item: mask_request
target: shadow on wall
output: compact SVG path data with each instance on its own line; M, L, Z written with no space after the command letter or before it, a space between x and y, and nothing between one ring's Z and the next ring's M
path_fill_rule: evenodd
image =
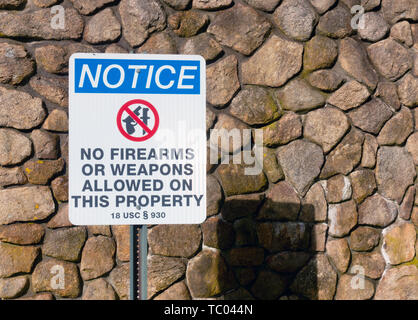
M158 226L151 229L149 235L151 256L149 256L149 298L160 299L200 299L210 298L230 300L249 299L275 300L280 299L333 299L337 278L337 274L325 255L317 252L324 251L327 228L326 223L315 223L315 207L310 204L288 203L278 203L266 198L262 193L227 197L224 201L220 214L210 217L200 226ZM195 228L201 229L203 241L198 247L190 250L199 253L188 260L183 258L164 258L155 254L169 255L162 246L182 246L181 241L169 240L170 237L179 239L183 233L187 234L183 240L184 249L190 245ZM181 276L174 285L165 291L157 292L161 282L173 275L174 265L167 266L169 259L183 260L186 276ZM156 244L156 239L161 240L164 233L168 242Z

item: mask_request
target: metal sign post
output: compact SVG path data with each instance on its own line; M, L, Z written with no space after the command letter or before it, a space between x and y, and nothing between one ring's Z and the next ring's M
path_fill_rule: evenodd
M148 251L147 244L148 246L147 237L147 225L137 226L133 225L130 229L130 237L131 241L130 246L131 253L130 258L130 300L147 300L147 255Z

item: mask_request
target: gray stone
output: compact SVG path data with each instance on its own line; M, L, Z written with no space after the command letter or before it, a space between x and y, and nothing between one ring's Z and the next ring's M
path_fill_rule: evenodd
M320 19L318 24L317 29L319 33L333 38L344 38L352 33L351 22L352 17L349 10L343 5L338 5L337 7L329 11L323 15Z
M404 149L400 147L386 147L384 146L379 149L377 157L376 176L379 191L382 195L399 203L401 202L407 188L412 185L416 175L415 167L414 165L412 156Z
M304 41L308 40L310 37L318 20L318 16L314 9L307 0L284 0L274 13L274 21L283 32L288 36L294 39Z
M322 151L320 147L312 143L301 140L296 140L278 149L277 155L287 180L292 184L301 195L305 195L314 180L319 174L324 160Z
M389 82L379 82L375 95L375 96L380 98L383 101L389 106L396 110L399 110L401 106L398 95L397 90L397 85L393 83Z
M97 44L106 42L110 42L116 40L120 36L121 32L121 25L111 9L107 8L92 17L86 25L84 32L84 39L88 42L93 44Z
M329 10L334 4L335 4L336 0L310 0L311 3L315 8L318 12L318 13L322 14Z
M317 182L310 188L302 202L302 210L300 216L300 220L306 222L321 222L326 221L327 217L328 209L324 190L320 182Z
M51 231L47 233L42 247L42 251L45 255L53 257L59 259L70 261L78 261L80 257L81 250L86 240L87 235L84 227L77 227L73 228L63 228Z
M358 33L361 38L369 41L374 42L378 41L385 37L389 30L389 26L380 13L373 12L369 12L364 14L363 18L364 20L364 28L358 28Z
M272 147L286 144L298 138L302 135L302 124L300 116L293 112L286 112L280 119L267 126L262 128L263 132L263 144L267 146Z
M88 15L103 7L104 6L113 2L115 2L115 0L70 0L75 8L82 14L84 15Z
M312 86L325 91L330 92L334 91L339 88L344 81L343 77L338 73L332 70L325 69L323 70L318 70L310 74L307 79Z
M247 3L257 9L268 12L272 12L278 5L281 1L282 0L245 0Z
M309 86L309 85L306 81L299 79L295 79L290 82L282 89L278 92L278 96L283 108L287 110L290 110L295 112L311 110L323 106L325 103L325 99L323 95L318 91Z
M24 46L6 43L0 43L0 83L7 84L16 85L27 79L31 75L35 72L35 63L26 50Z
M191 1L192 0L163 0L163 1L176 10L182 10L186 9L189 5Z

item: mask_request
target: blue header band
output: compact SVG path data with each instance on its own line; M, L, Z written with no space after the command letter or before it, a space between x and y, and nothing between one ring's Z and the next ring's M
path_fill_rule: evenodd
M146 60L124 59L90 59L76 58L74 62L75 64L75 87L74 89L75 93L97 93L156 94L200 94L201 90L200 79L200 61L188 60L181 61L171 60Z

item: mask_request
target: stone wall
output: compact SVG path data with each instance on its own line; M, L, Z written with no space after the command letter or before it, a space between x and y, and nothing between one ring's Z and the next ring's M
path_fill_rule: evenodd
M415 190L418 159L418 8L415 0L104 0L0 0L0 298L73 299L127 299L129 289L129 227L74 227L68 220L67 194L68 122L67 114L68 58L74 52L120 52L200 54L208 61L207 128L254 128L263 130L265 146L263 172L253 176L244 175L244 165L208 164L208 219L201 225L152 227L149 232L149 298L162 299L214 298L219 299L418 299L417 249L418 201ZM352 16L349 8L360 3L366 11L364 28L353 29L360 21ZM60 29L59 9L51 11L50 7L57 4L65 8L65 25ZM53 280L63 271L65 275L65 286L57 289ZM359 273L365 276L363 283L358 281ZM231 145L227 151L240 153Z

